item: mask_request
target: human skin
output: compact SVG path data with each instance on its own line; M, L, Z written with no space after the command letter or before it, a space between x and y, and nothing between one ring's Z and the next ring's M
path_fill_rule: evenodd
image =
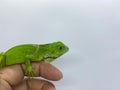
M28 89L33 90L56 90L54 85L50 82L49 83L50 79L52 81L56 81L60 80L63 76L60 70L59 70L55 67L49 63L46 63L43 61L39 62L36 62L32 63L32 66L35 72L35 77L41 77L46 79L47 80L39 79L24 79L26 68L24 64L20 65L22 64L13 65L5 67L1 69L2 74L0 74L0 90L30 90Z

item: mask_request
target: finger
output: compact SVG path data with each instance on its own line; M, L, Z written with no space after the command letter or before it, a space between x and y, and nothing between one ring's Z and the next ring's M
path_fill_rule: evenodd
M38 76L42 76L44 78L55 81L59 80L63 77L62 72L52 65L49 63L42 62L38 63L34 63L33 66L33 67L38 65L35 64L38 64L39 65L39 69L35 68L36 70L35 69L36 72L36 76L38 73Z
M2 74L0 74L0 78L3 80L4 80L11 85L15 85L21 82L24 78L24 74L21 68L21 65L13 65L5 67L1 70Z
M32 79L30 80L25 80L18 85L14 86L13 89L14 90L55 90L55 88L53 84L49 82L42 80ZM28 85L27 86L27 84L28 84Z
M55 81L60 80L63 76L60 70L59 70L55 67L52 65L48 63L46 63L42 61L43 62L38 62L40 63L36 62L32 63L32 66L35 72L35 76L37 77L40 76L47 79ZM26 70L24 64L23 67L24 73Z
M12 90L12 88L8 83L7 81L0 79L0 90Z
M22 81L24 77L24 75L20 65L11 65L13 66L8 66L1 69L2 74L1 72L0 77L0 90L12 90L12 87L10 86L15 85Z

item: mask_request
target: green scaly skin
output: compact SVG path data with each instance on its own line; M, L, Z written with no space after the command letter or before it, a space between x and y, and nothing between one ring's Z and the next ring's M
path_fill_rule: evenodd
M34 76L34 71L31 65L31 62L37 61L40 62L38 61L43 61L48 62L48 63L53 61L57 58L64 54L65 53L69 50L67 46L61 42L59 41L57 42L55 42L47 44L26 44L15 46L9 49L8 51L0 53L0 68L2 68L6 66L17 64L25 64L26 68L26 72L27 76Z

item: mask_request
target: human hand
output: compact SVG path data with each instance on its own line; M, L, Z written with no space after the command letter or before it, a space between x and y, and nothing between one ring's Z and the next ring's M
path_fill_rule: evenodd
M12 66L5 67L1 70L2 74L0 74L0 90L55 90L55 89L54 85L50 82L46 81L49 80L56 81L61 79L62 77L62 73L56 68L50 64L48 63L46 63L42 61L43 62L38 62L40 63L36 62L32 63L32 66L35 72L35 77L39 77L39 76L44 78L47 80L37 79L24 79L26 69L24 64L20 65L21 64L15 65L10 65Z

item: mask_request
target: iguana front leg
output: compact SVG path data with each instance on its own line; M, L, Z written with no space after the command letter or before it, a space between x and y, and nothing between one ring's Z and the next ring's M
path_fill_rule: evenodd
M33 67L32 67L29 59L26 59L25 61L26 71L26 75L28 75L28 77L33 77L34 76L34 72Z
M34 71L32 66L31 65L31 59L33 61L39 58L38 57L37 55L26 55L25 58L26 58L25 62L26 68L26 73L28 76L32 76L33 78L34 74Z

